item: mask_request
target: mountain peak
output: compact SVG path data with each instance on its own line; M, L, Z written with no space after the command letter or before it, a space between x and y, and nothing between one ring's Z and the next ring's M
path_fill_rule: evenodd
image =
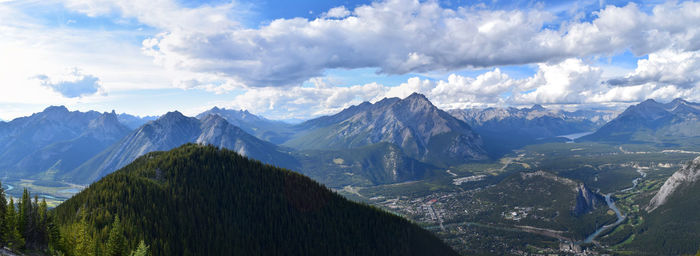
M538 104L535 104L529 109L534 110L545 110L545 109L542 105Z
M70 111L64 106L62 105L58 106L50 106L43 110L42 112L51 113L65 113Z
M160 116L159 120L164 119L162 120L171 119L178 119L186 117L180 112L176 110L177 111L172 111L167 113L161 117Z
M403 100L412 100L427 101L429 102L428 98L424 95L416 92L414 92L406 98Z
M671 103L680 104L685 104L689 103L685 100L681 98L676 98L672 101L671 102Z
M653 99L648 99L644 101L639 104L640 105L655 105L659 103Z

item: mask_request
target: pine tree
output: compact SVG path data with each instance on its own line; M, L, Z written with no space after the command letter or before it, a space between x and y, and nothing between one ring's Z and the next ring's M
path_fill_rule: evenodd
M133 252L129 255L132 256L148 256L150 255L149 250L149 245L148 247L142 239L135 251L131 251Z
M35 222L37 223L35 242L36 242L40 249L45 249L48 244L49 240L48 227L48 207L45 198L37 205L36 218ZM35 196L35 201L38 200Z
M14 249L18 249L24 246L25 243L18 229L17 220L21 218L19 218L14 206L14 200L11 196L10 203L7 208L6 220L6 224L8 229L6 240L9 247Z
M106 252L108 256L123 256L125 255L124 251L125 247L125 238L123 232L123 228L120 222L119 216L115 216L115 219L111 228L106 248Z
M47 225L46 230L47 228L48 241L49 249L52 250L59 250L63 249L60 243L61 243L61 236L60 231L58 227L55 223L51 214L47 217Z
M2 183L0 181L0 247L4 246L6 243L6 239L5 234L7 234L8 230L6 226L7 203L3 187L2 188Z
M18 229L20 233L23 237L27 237L27 232L29 228L29 221L31 213L31 200L27 188L24 188L22 198L20 202L18 202L19 213L18 218Z
M84 217L77 225L78 225L76 232L77 238L76 236L75 250L75 255L88 256L93 255L94 251L94 244L91 236L88 231L88 226Z

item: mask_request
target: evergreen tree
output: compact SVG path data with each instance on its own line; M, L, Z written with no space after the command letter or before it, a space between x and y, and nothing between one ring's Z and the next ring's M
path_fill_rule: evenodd
M94 251L94 244L91 236L88 231L88 226L84 218L78 224L74 251L75 251L75 255L88 256L93 255Z
M141 240L138 246L130 255L131 256L149 256L149 246L147 246L143 240Z
M52 215L48 215L47 218L47 225L48 245L50 250L54 251L63 249L61 246L61 236L60 231L57 225L54 223Z
M0 181L0 247L4 246L6 243L6 239L5 234L7 234L8 230L6 226L7 203L3 187L2 188L2 183Z
M125 247L125 238L123 232L123 228L120 221L118 214L114 220L109 236L106 249L107 256L123 256L125 255L124 251Z
M24 188L22 198L18 205L19 210L18 221L18 229L21 235L26 238L27 237L27 233L29 229L30 224L31 206L31 201L29 193L27 189L28 188Z
M25 243L18 229L17 220L19 219L15 210L14 200L11 196L10 203L7 208L6 219L5 221L8 229L6 236L7 246L14 249L18 249L24 246Z

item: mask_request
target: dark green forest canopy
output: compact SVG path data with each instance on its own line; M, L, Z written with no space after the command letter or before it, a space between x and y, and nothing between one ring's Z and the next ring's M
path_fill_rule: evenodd
M456 255L456 253L429 232L402 218L378 209L349 201L303 175L250 160L232 151L213 147L188 144L170 151L146 154L122 169L102 179L53 210L56 223L64 227L81 221L84 215L90 233L100 241L106 242L114 216L120 216L127 248L136 248L142 239L150 246L154 256L166 255Z

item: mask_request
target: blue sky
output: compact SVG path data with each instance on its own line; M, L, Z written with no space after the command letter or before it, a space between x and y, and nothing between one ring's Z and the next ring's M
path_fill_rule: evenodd
M700 101L700 54L699 3L695 1L465 1L461 0L439 1L391 0L383 1L296 1L274 0L259 1L129 0L68 0L28 1L0 0L0 112L0 119L7 120L40 111L50 105L66 105L69 109L125 112L140 115L158 115L176 109L192 116L214 106L247 110L274 119L304 119L335 112L363 101L375 101L385 97L404 97L413 92L423 93L440 108L502 107L540 104L553 108L621 108L650 97L665 102L677 97Z

